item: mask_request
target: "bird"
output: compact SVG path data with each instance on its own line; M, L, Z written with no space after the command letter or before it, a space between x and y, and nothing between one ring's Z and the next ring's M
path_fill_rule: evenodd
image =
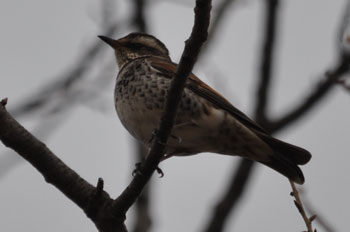
M296 183L303 184L305 180L303 173L298 165L305 165L311 158L311 154L306 150L273 137L263 128L235 107L218 92L202 81L192 73L188 77L183 91L172 131L166 146L163 160L176 156L187 156L207 152L241 157L259 162L275 170ZM119 70L116 80L114 95L115 108L121 122L128 132L140 142L149 148L152 143L152 139L157 128L165 105L171 82L175 75L178 65L172 61L166 46L154 36L143 33L134 32L116 40L102 35L97 36L115 50L116 61Z

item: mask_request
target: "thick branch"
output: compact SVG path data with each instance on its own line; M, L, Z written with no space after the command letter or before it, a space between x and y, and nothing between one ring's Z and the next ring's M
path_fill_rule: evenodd
M165 147L173 125L177 109L187 77L190 73L194 65L202 45L205 41L207 39L208 29L210 19L211 1L209 0L197 0L195 10L195 23L190 37L186 43L175 77L172 82L170 88L165 109L161 118L159 129L156 135L150 152L147 158L140 168L141 174L136 175L128 187L115 201L114 207L116 211L125 213L135 201L150 178L152 174L157 167L163 155Z
M53 153L47 148L45 144L40 141L31 134L10 115L5 108L6 101L3 100L0 104L0 138L4 145L14 150L36 168L43 176L47 182L53 185L63 193L71 200L84 210L87 215L101 231L111 232L122 231L126 231L123 222L125 218L116 218L111 214L108 206L111 205L112 200L106 192L101 189L99 191L76 173L64 163Z

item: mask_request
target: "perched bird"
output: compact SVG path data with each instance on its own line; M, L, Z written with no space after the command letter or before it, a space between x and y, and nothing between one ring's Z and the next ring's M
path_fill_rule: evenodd
M288 178L299 184L304 183L304 176L298 165L306 164L311 159L311 154L302 148L289 144L272 137L261 127L236 108L216 91L203 82L193 74L190 74L186 83L172 132L167 144L164 159L174 156L186 156L204 152L210 152L228 155L236 155L259 162L277 171ZM165 104L171 81L175 74L178 65L171 61L168 50L164 44L153 36L141 33L131 33L123 38L116 40L103 36L98 36L115 50L119 71L116 82L114 99L117 113L122 123L132 136L150 148L154 131L157 129Z

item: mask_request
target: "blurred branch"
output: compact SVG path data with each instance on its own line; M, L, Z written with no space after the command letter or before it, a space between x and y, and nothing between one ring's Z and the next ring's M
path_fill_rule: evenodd
M251 176L253 172L249 171L253 169L250 167L256 164L253 162L247 162L250 161L246 159L242 159L241 163L233 170L237 170L234 173L234 178L231 178L231 182L228 188L224 193L225 193L223 197L219 199L219 200L215 207L211 218L203 231L208 232L219 232L224 230L225 223L230 213L232 212L242 196L242 194L245 189L245 183Z
M274 66L274 56L275 42L278 18L278 8L279 0L265 0L266 13L264 35L264 41L262 46L261 59L260 75L259 82L257 86L256 102L255 111L255 118L257 122L262 125L266 124L267 120L266 114L268 102L268 95L270 92L270 85L272 77L272 70Z
M271 76L271 72L273 65L273 54L275 42L276 28L276 22L278 15L278 0L265 0L265 24L263 48L261 58L260 83L259 82L256 98L257 104L255 107L255 118L257 122L266 122L266 114L267 98ZM227 220L229 213L233 211L245 190L249 182L253 170L256 164L253 161L245 159L241 159L231 178L231 181L229 187L222 198L218 200L218 202L215 207L215 210L207 226L206 232L218 232L223 231L224 225Z
M12 115L16 117L23 116L34 112L40 109L48 104L53 100L57 94L65 92L77 82L87 76L86 74L89 67L89 64L93 62L101 51L103 47L100 41L96 41L88 48L83 50L86 50L76 64L68 71L56 77L54 81L45 86L35 94L31 97L27 97L27 101L23 100L23 103L11 110ZM111 36L115 33L118 28L118 24L114 24L109 26L105 33L107 36Z
M115 200L114 209L119 212L126 212L140 194L143 188L146 184L157 167L163 155L167 141L173 125L176 113L187 77L190 73L198 56L201 47L207 38L210 18L211 2L210 0L196 0L195 15L195 20L191 35L187 41L179 64L174 79L172 80L167 99L165 109L161 118L160 125L155 137L152 147L145 161L140 165L139 172L140 174L136 174L133 180L120 196Z
M336 85L338 81L341 77L349 72L350 64L350 54L342 53L339 58L338 64L336 66L332 71L327 71L325 75L325 79L320 82L317 86L302 102L289 112L283 116L276 120L271 122L267 127L269 130L274 132L291 125L293 123L294 123L313 109L321 100L325 98L330 91Z
M151 213L150 194L152 184L151 179L144 188L142 192L135 202L135 211L136 216L132 231L135 232L145 232L150 231L152 223ZM145 15L145 9L148 2L147 0L133 0L133 12L132 24L136 27L136 31L144 33L147 33L148 29L147 22ZM137 162L144 159L147 156L148 150L146 147L139 142L135 140L135 147L137 148L136 161Z
M148 31L146 22L145 11L145 6L147 2L147 0L133 0L134 7L134 11L133 22L132 22L139 32L145 33Z
M289 182L290 182L292 188L292 192L289 194L295 198L294 203L304 220L308 232L316 232L316 228L314 231L312 227L312 222L316 217L316 215L311 216L310 218L307 216L305 211L297 189L293 181L290 180Z

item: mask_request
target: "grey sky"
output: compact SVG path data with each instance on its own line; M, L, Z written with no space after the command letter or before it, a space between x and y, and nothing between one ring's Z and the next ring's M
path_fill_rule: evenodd
M0 26L1 30L0 57L1 98L9 97L9 109L40 88L43 84L54 80L58 73L73 65L86 46L97 39L97 35L101 33L99 1L47 1L41 0L23 1L2 0L0 4ZM346 0L323 1L311 0L307 1L295 0L282 2L280 29L274 74L276 80L273 86L271 111L273 116L278 116L302 100L321 78L323 73L335 63L336 34ZM347 231L350 205L348 198L350 194L348 165L349 161L349 111L350 95L340 87L336 87L332 93L314 110L300 121L278 135L282 139L306 148L314 155L312 161L302 169L306 177L305 196L319 212L339 231ZM113 98L114 78L117 72L116 67L103 72L111 81L103 96L103 104L99 100L94 105L102 104L105 110L97 111L91 105L77 103L72 113L47 141L48 146L67 164L91 183L96 183L99 176L105 180L105 188L114 198L123 190L130 180L134 161L132 143L130 137L120 123L114 111ZM161 179L154 176L153 183L156 187L152 194L152 200L155 204L154 213L154 232L200 231L215 201L224 188L238 158L211 154L202 154L197 156L169 159L160 165L166 176ZM202 62L196 65L195 73L220 91L237 107L249 114L253 106L254 96L254 87L259 61L262 27L262 3L258 0L248 0L237 3L219 32L216 43ZM84 213L55 188L45 183L40 174L29 163L23 162L0 179L0 231L96 231L95 227L86 217ZM228 222L227 231L280 231L292 232L305 230L304 224L289 195L291 190L287 179L266 167L260 166L254 173L254 182L250 185L243 203L237 210L234 218ZM169 2L153 1L148 12L150 31L168 46L172 59L177 62L193 24L193 4L176 4ZM118 1L114 19L125 23L130 13L129 1ZM96 73L105 67L103 59L114 59L112 51L106 47L104 57L94 63ZM28 129L33 129L37 123L35 119L20 120ZM131 30L124 24L117 36L123 36ZM6 149L1 145L0 159L13 154L5 153ZM91 85L91 91L96 90L89 80L84 82ZM132 217L128 216L127 224L132 223Z

